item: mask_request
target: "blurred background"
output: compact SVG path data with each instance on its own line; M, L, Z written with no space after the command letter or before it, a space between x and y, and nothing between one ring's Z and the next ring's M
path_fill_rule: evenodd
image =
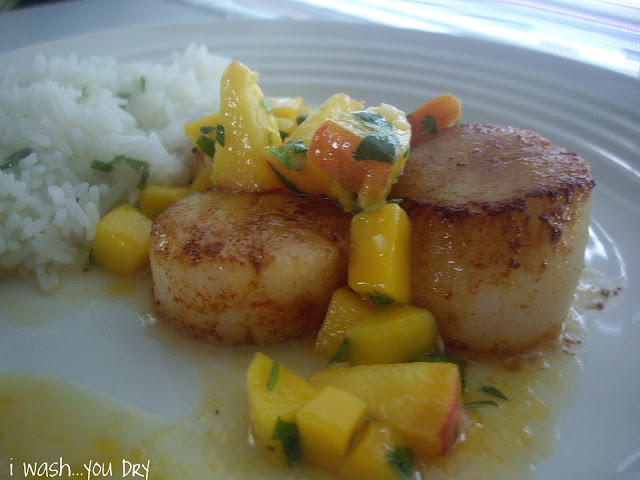
M0 0L0 52L38 42L93 30L134 24L198 18L225 18L238 17L272 19L282 18L317 19L369 22L393 26L491 39L570 58L592 64L640 79L640 0L483 0L283 0L275 1L253 0L70 0L63 1ZM39 28L24 29L25 22L35 25L41 16ZM119 10L123 12L117 19Z

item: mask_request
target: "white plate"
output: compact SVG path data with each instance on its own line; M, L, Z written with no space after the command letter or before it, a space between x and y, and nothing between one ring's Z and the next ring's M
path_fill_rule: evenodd
M638 242L640 219L640 82L608 71L530 51L477 40L374 26L287 21L277 22L234 21L175 24L96 33L34 46L0 55L0 65L30 63L36 52L52 55L112 55L124 60L160 60L194 42L207 45L210 51L241 60L261 73L260 84L267 95L303 95L308 102L315 105L339 90L372 104L387 102L407 111L431 97L448 91L456 95L463 103L463 121L526 126L592 161L597 186L594 193L591 241L587 258L589 264L624 286L623 293L608 303L604 310L586 314L588 338L578 350L584 372L577 400L560 422L558 447L554 455L535 468L534 479L640 479L640 284ZM190 358L144 332L135 316L136 308L114 296L107 298L80 298L66 290L53 297L44 297L33 291L20 290L21 283L4 282L0 310L0 373L27 370L58 375L168 416L188 412L197 396L198 385ZM40 316L46 311L54 320L35 327L6 320L16 316ZM30 311L14 311L27 294L34 299ZM76 313L59 318L72 302Z

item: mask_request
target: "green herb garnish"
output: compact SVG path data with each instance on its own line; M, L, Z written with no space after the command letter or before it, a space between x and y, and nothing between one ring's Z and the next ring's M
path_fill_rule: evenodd
M386 119L381 115L377 113L369 111L360 111L352 113L352 115L360 119L368 126L380 132L388 132L392 130L393 126L390 121Z
M422 121L420 122L422 126L422 133L429 134L433 134L437 132L437 129L436 120L433 116L429 115L425 115Z
M123 164L128 166L135 172L139 174L140 178L137 187L140 189L144 188L150 173L150 166L149 162L132 158L125 155L117 155L109 162L99 161L101 160L95 160L90 164L90 168L104 172L110 172L114 169L116 164Z
M464 402L463 406L467 409L474 409L483 407L488 406L498 407L499 406L495 401L489 400L479 400L481 401L476 401Z
M328 362L328 366L333 364L346 362L348 354L348 340L346 337L340 344Z
M357 161L370 160L393 164L396 157L396 150L398 145L398 141L394 135L374 132L365 136L352 154L352 157Z
M408 446L396 446L387 453L387 459L392 469L404 480L411 480L413 477L414 469L413 465L414 457L413 451Z
M291 466L301 457L302 452L297 425L294 423L285 421L278 417L276 423L272 437L273 440L278 440L281 442L288 465Z
M492 386L483 386L485 385L481 386L481 391L488 394L504 400L508 400L508 398L501 391L496 388Z
M3 170L14 167L18 165L20 161L28 156L32 153L32 148L24 148L14 152L8 156L4 162L0 166L0 170Z
M215 145L215 141L207 136L203 135L196 140L197 145L203 153L212 158L214 157L216 147Z
M218 124L216 127L216 140L220 145L224 147L225 145L225 129L223 125Z
M302 169L306 160L306 152L308 151L308 147L300 140L285 143L279 147L275 147L273 146L269 147L269 152L288 170L298 171Z
M114 163L121 163L129 166L132 170L140 175L140 179L137 187L141 189L145 186L150 173L150 166L149 162L132 158L124 155L117 155L113 160Z
M296 119L296 123L298 127L301 123L302 123L307 119L309 115L307 114L300 114Z
M282 140L284 141L289 135L290 134L285 131L281 130L279 130L279 133Z
M379 292L375 292L368 294L370 300L373 305L389 305L395 302L393 298L385 294Z
M200 128L200 132L204 135L206 135L213 131L215 128L211 126L203 126Z
M263 108L264 107L268 114L271 114L272 112L271 106L270 105L266 97L263 97L261 104Z
M278 363L274 361L272 365L271 371L266 386L267 390L273 390L275 387L279 373L279 365Z
M269 166L278 179L286 188L295 193L301 195L305 195L307 194L299 189L283 175L274 167L268 162L267 162ZM274 146L270 148L275 148Z
M112 162L104 162L99 160L95 160L90 164L90 168L103 172L111 172L114 168L114 166Z

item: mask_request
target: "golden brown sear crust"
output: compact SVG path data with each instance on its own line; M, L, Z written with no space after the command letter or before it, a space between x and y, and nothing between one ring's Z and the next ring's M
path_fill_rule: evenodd
M529 129L486 125L459 124L444 131L412 150L403 175L391 191L391 197L404 198L403 207L408 211L412 224L412 277L414 304L431 309L436 317L441 335L450 347L460 350L479 353L513 353L529 348L544 338L557 334L566 314L582 268L590 215L590 192L594 185L590 164L579 156L551 143Z
M350 216L328 201L278 193L256 194L212 190L186 197L159 215L153 225L150 255L156 313L160 318L194 334L208 336L225 343L266 345L313 334L320 325L333 291L345 283L349 244L348 236Z

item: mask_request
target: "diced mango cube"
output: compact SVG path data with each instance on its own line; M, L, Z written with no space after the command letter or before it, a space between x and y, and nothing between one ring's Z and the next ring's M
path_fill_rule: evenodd
M461 380L458 366L452 363L436 362L417 362L411 363L364 365L349 367L329 367L316 371L308 380L317 387L331 386L351 392L361 398L368 405L367 416L386 421L401 433L418 458L423 459L444 455L455 442L462 421Z
M274 432L278 419L291 423L295 423L298 410L305 405L318 394L319 390L307 381L262 353L257 352L248 368L246 376L248 396L249 413L253 435L257 442L285 458L281 443L273 437Z
M348 286L357 292L370 297L374 302L391 300L409 304L411 298L410 275L410 221L405 211L397 203L388 203L373 211L367 211L354 215L351 224L351 246L348 269Z
M345 338L347 330L354 324L372 312L374 308L369 302L360 295L345 286L340 288L333 293L325 318L318 332L316 339L316 351L329 355L333 355Z
M427 310L410 305L402 304L395 304L390 306L379 308L348 328L346 333L347 345L346 359L350 365L386 363L398 363L410 361L421 354L433 351L436 347L437 333L437 327L434 316Z
M394 467L398 468L398 453L406 449L402 435L387 422L379 421L368 422L360 434L358 440L353 449L349 453L345 462L339 473L344 478L357 480L361 479L374 480L397 480L402 478ZM406 465L403 471L412 470L412 465Z
M98 264L122 276L129 276L142 271L148 266L149 258L148 254L152 221L138 209L128 204L124 204L110 211L97 222L92 252L92 258Z
M310 113L310 108L306 105L302 96L298 96L296 97L272 97L268 98L269 103L271 106L274 116L284 118L295 120L301 115Z
M201 192L205 190L213 187L212 174L212 167L206 167L200 172L192 182L189 188L190 193Z
M164 185L148 184L140 191L139 204L139 208L146 216L152 220L156 218L158 214L177 201L191 193L190 189L186 187L176 187Z
M221 188L243 191L265 191L283 188L267 162L267 158L272 156L269 152L269 147L279 147L282 143L277 123L266 98L257 83L258 74L237 61L232 61L223 74L220 87L220 107L212 176L214 185Z
M296 419L302 447L303 455L306 461L320 466L330 471L336 471L342 464L356 432L363 424L366 407L365 403L356 396L348 392L331 387L324 387L319 394L298 411Z

